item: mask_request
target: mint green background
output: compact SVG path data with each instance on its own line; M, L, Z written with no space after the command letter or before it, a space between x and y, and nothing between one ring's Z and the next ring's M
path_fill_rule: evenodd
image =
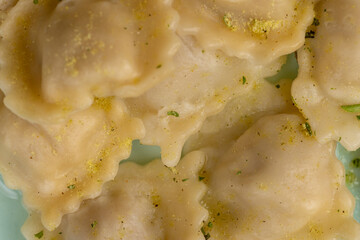
M27 212L22 205L21 201L22 197L20 192L6 188L0 175L0 240L24 240L24 238L21 234L20 229L27 216ZM339 143L336 151L336 155L343 163L346 169L347 173L352 173L352 181L347 183L347 186L354 195L357 201L354 217L360 222L360 168L355 168L351 163L353 159L360 158L360 148L358 151L350 152L346 151ZM141 145L137 139L133 143L133 149L129 159L124 161L133 161L140 164L144 164L152 160L160 157L160 148L157 146L149 146ZM275 84L279 80L285 78L294 79L297 75L298 66L295 57L295 53L288 56L286 64L282 68L279 73L272 77L267 78L268 81Z
M360 186L359 188L360 182L359 183L360 177L360 168L356 168L352 163L352 159L353 160L357 158L360 158L360 149L356 150L358 151L348 152L339 142L336 150L336 154L339 160L344 164L346 171L347 178L346 184L347 186L354 196L356 200L356 205L354 214L354 218L359 222L360 222ZM348 177L348 175L353 176L350 182Z
M3 184L3 180L0 176L0 240L22 240L24 239L20 231L20 229L25 220L27 216L27 213L23 207L21 201L22 198L20 193L6 188Z

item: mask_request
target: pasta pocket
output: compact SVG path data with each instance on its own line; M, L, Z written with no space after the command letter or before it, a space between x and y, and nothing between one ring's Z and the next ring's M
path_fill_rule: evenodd
M101 196L95 199L84 201L78 212L65 216L61 225L53 232L45 231L36 213L31 213L22 230L27 239L32 240L39 239L35 236L40 233L43 240L102 240L106 239L141 240L163 240L167 239L182 240L203 240L203 235L200 229L203 222L207 216L207 211L199 204L206 190L205 184L199 181L198 172L204 163L205 157L202 152L192 152L183 158L178 166L172 170L164 166L160 160L153 161L145 166L141 166L131 162L127 162L120 165L118 174L114 181L107 183Z
M298 78L294 82L292 89L293 99L300 110L308 120L318 140L323 143L333 140L338 141L348 150L354 151L360 147L360 124L359 120L360 108L360 82L359 78L360 70L359 64L360 60L360 46L359 42L360 38L359 27L360 21L359 17L360 11L360 3L355 0L346 0L341 2L333 0L322 1L316 6L317 20L308 31L308 39L305 45L299 51L298 57L300 69Z
M71 115L64 124L54 124L42 125L32 124L16 116L2 105L0 111L0 149L1 153L0 162L0 171L8 187L21 190L23 194L23 200L28 210L40 212L42 222L47 229L51 230L56 228L60 223L63 215L77 210L82 200L98 196L104 183L113 179L117 173L119 161L127 158L130 154L133 139L141 138L144 134L144 129L141 120L129 117L124 105L117 99L111 98L107 99L96 99L93 105L88 109Z
M314 0L282 0L278 1L270 0L216 0L212 1L200 0L174 0L174 8L180 13L180 19L179 32L183 35L190 35L195 37L203 48L208 49L220 49L230 56L234 56L244 59L248 59L254 62L269 62L279 57L296 51L304 42L304 38L307 26L312 23L314 15L313 8Z
M5 105L17 115L32 122L43 123L58 121L65 117L70 113L85 109L93 103L94 97L107 97L115 95L122 98L138 96L158 82L173 68L172 58L180 45L177 37L174 32L178 21L178 15L170 6L170 1L162 0L122 0L117 1L103 0L99 1L93 0L38 0L34 1L20 0L7 17L0 29L1 40L0 49L1 66L0 77L0 88L5 94Z
M360 226L352 217L355 204L355 200L345 186L345 171L339 160L335 156L335 143L321 144L308 134L308 130L303 128L304 120L297 115L282 114L262 118L244 133L226 153L219 158L210 159L210 164L205 169L209 187L209 191L204 201L210 212L210 218L204 231L215 239L287 240L294 239L335 239L341 235L341 239L351 240L360 238Z

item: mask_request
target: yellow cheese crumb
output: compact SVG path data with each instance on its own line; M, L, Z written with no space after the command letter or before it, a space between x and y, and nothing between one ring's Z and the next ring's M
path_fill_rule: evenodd
M227 27L228 28L232 31L236 31L237 30L236 23L233 19L233 18L231 13L227 13L223 16L223 20L225 24Z
M106 112L109 112L111 110L112 106L112 99L113 101L114 97L101 98L95 97L94 100L94 106L98 108L102 109Z
M251 19L248 25L251 31L256 34L261 35L267 34L271 31L277 29L278 29L283 26L283 20L265 20Z
M94 175L98 172L101 167L101 163L99 161L98 163L94 162L91 160L90 159L87 163L87 171L89 176L93 176Z

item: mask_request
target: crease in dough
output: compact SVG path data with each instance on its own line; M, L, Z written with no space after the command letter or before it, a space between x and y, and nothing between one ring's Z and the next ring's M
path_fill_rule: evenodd
M118 162L129 157L131 150L132 140L144 137L144 128L142 123L139 119L131 118L127 112L126 108L120 100L112 98L95 99L94 104L86 110L70 115L64 123L42 125L32 124L16 116L2 104L0 110L0 171L7 186L13 189L21 190L23 194L23 200L28 210L41 213L41 221L48 230L55 229L60 223L63 215L77 210L82 200L98 196L104 183L113 179L118 171Z
M106 0L38 0L36 4L29 0L19 0L0 27L1 42L0 47L0 88L5 94L4 104L17 115L34 123L47 123L61 120L71 113L86 109L93 103L94 97L103 97L116 96L121 98L138 96L163 79L173 68L172 59L181 43L175 33L178 21L178 14L171 6L171 1L165 0L118 0L114 1Z
M65 216L61 225L53 232L46 231L41 224L39 217L36 213L31 213L29 218L21 230L28 240L37 240L34 234L43 231L43 240L102 240L106 239L141 240L163 240L167 239L182 240L204 240L203 234L200 229L208 214L204 207L200 205L201 200L206 191L206 185L199 180L198 173L205 161L205 155L200 151L190 153L183 158L177 167L172 169L165 167L159 159L151 162L144 166L138 165L132 162L126 162L120 165L117 177L112 181L106 184L102 193L98 198L85 201L77 212Z

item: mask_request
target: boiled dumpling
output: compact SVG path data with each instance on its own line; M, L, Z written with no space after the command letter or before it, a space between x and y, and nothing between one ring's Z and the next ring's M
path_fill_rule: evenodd
M107 97L115 95L122 98L138 96L158 82L173 68L172 57L176 52L179 46L179 40L175 34L175 30L178 20L178 15L171 7L169 1L163 0L129 0L125 1L95 0L40 0L36 1L20 0L6 18L0 29L1 40L0 49L0 88L5 94L4 104L16 114L23 118L36 123L44 123L60 121L71 113L88 108L93 102L94 97Z
M64 217L62 224L53 232L45 231L36 213L32 213L22 229L25 236L30 240L37 240L36 234L42 233L44 240L98 240L111 239L134 240L164 240L168 239L181 240L200 240L204 239L201 229L201 225L207 216L207 211L199 204L206 190L205 184L199 181L198 172L204 164L205 156L202 152L193 152L184 157L176 168L172 169L166 168L160 160L155 160L145 166L141 166L131 162L121 164L116 179L105 185L103 193L96 199L85 201L77 212Z

